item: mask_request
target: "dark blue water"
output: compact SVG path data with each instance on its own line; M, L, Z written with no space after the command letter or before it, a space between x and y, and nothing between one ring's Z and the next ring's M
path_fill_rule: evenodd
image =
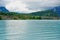
M8 20L10 21L7 20L5 21L0 21L0 40L60 40L60 20L19 20L17 21L18 20L13 21L15 20Z

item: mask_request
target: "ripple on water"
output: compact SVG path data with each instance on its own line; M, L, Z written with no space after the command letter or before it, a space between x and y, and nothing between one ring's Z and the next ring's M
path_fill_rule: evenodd
M0 21L0 40L60 40L59 36L60 38L60 21L58 20L55 21L51 20L50 21L44 20L46 21L42 20L17 20L19 21L15 20L8 20L4 21Z

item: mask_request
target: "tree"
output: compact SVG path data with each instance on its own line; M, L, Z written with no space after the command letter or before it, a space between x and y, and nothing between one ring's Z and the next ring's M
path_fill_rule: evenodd
M2 20L2 17L0 15L0 20Z

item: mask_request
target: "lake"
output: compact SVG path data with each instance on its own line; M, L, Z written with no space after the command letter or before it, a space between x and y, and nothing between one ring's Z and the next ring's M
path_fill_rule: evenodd
M0 40L60 40L60 20L0 20Z

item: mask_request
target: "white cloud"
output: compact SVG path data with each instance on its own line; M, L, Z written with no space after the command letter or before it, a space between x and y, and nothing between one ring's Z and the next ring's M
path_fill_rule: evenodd
M11 2L7 4L6 7L9 11L14 12L23 12L24 13L33 12L33 10L30 10L26 7L29 5L27 5L21 1L20 0L16 0L12 1L14 0L10 1L12 0L8 1Z
M13 1L15 2L11 2L6 5L6 8L10 10L8 11L20 12L30 12L26 7L28 6L20 1Z
M0 2L0 6L5 6L9 11L14 12L26 12L24 13L29 12L39 11L40 9L40 11L43 10L47 9L48 7L48 9L52 7L59 6L60 4L60 0L1 0Z

